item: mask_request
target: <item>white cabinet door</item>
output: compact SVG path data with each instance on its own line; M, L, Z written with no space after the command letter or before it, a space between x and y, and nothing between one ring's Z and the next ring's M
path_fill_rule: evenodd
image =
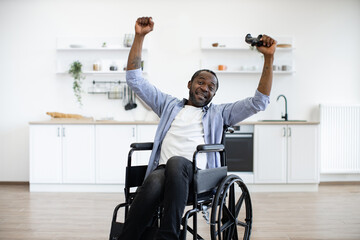
M318 125L288 125L288 183L315 183L319 181L318 154Z
M285 126L279 125L255 125L254 134L254 171L255 183L286 183L287 176L286 169L286 130Z
M96 183L125 183L125 171L127 163L127 159L128 153L130 149L130 144L136 141L136 125L96 125Z
M30 130L30 183L62 183L62 158L61 135L61 125L31 125Z
M95 171L94 148L94 125L63 125L62 128L63 159L63 183L95 183Z
M137 128L137 142L153 142L154 140L155 135L157 127L157 125L138 125ZM152 151L138 151L140 152L136 152L135 154L137 158L137 165L148 165L149 160L151 152Z

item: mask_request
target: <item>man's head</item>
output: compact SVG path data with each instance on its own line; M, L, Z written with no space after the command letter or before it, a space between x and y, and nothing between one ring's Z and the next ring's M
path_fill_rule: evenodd
M194 74L191 79L188 83L189 93L189 99L188 104L197 107L202 107L207 105L213 98L214 97L219 85L218 80L216 75L213 71L205 69L203 69L194 73Z

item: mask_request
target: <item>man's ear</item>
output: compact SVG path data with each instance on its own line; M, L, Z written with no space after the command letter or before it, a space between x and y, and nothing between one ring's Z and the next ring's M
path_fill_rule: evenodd
M188 83L188 89L191 89L192 80L191 82L191 79Z

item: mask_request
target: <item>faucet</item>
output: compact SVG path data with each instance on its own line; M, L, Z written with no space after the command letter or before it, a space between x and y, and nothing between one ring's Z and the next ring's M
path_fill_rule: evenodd
M277 102L281 96L282 97L283 97L285 101L285 115L280 117L283 118L284 118L285 121L288 121L287 106L287 100L285 96L283 95L279 95L277 98Z

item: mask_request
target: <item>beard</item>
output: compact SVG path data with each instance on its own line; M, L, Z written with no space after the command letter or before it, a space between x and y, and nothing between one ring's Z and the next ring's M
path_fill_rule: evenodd
M192 103L194 106L199 107L203 107L207 105L211 100L211 98L209 99L210 98L201 97L197 96L195 92L191 91L189 91L189 99Z

